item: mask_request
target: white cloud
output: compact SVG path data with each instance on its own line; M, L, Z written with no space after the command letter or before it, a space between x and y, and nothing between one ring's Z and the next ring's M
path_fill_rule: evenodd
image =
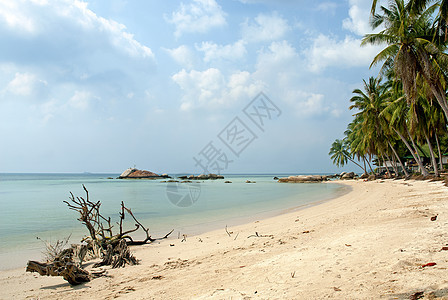
M262 49L259 53L257 59L255 75L262 80L271 84L277 83L276 84L284 87L288 86L289 88L290 81L294 81L297 75L299 70L303 68L300 62L299 56L295 48L287 41L281 41L279 42L272 42L267 49Z
M14 78L7 84L6 91L19 96L30 96L39 88L47 85L47 82L43 80L39 80L36 75L26 72L27 73L22 73L16 72Z
M293 88L293 87L286 92L284 97L285 101L290 107L292 112L296 114L297 116L309 118L320 116L324 116L329 115L337 119L341 114L342 110L334 105L334 103L330 104L326 103L324 95L320 93L308 92L302 90L298 90Z
M0 22L4 22L7 26L14 30L19 31L30 32L34 32L36 26L34 21L27 14L28 11L25 8L24 10L23 1L13 1L4 0L0 2Z
M304 52L308 58L309 68L312 72L319 72L328 67L333 67L335 66L345 68L361 66L368 67L375 56L379 52L381 47L368 45L361 48L361 40L347 35L344 40L339 41L328 36L321 34L313 41L312 46Z
M282 38L287 32L290 28L287 21L280 16L275 12L270 15L260 14L254 19L255 23L251 23L247 19L242 25L242 33L244 40L252 42L263 42L277 40Z
M52 99L48 101L39 106L40 113L42 114L42 119L43 123L47 123L50 120L55 117L56 113L57 115L60 108L60 107L55 99Z
M166 21L174 24L176 28L175 32L175 36L178 37L185 33L203 33L207 32L214 27L220 27L226 24L226 15L219 4L214 0L193 0L193 3L187 4L181 3L180 7L177 11L173 12L171 18Z
M179 64L189 69L193 68L194 62L195 62L195 58L193 53L189 47L185 45L182 45L178 47L173 49L165 49L174 60Z
M329 13L334 14L336 9L338 5L337 3L333 2L322 2L324 3L320 3L317 7L317 10L324 12L331 12Z
M84 110L88 108L89 107L89 103L97 97L93 96L91 92L85 91L75 91L75 94L69 99L68 104L69 106L74 108L77 109Z
M343 19L343 28L352 32L360 36L373 32L369 24L370 13L371 5L371 1L353 0L348 1L350 5L349 14L349 18Z
M127 52L131 56L144 57L153 57L154 55L151 49L141 44L133 38L131 33L126 32L126 26L115 21L106 19L95 14L94 12L87 8L87 3L77 0L75 0L72 5L62 7L62 9L58 11L61 16L65 16L69 19L72 19L80 25L88 30L97 30L106 33L109 37L110 41L114 46Z
M324 95L320 94L310 93L302 93L296 101L296 112L301 115L311 116L314 115L319 115L323 113L328 111L328 107L324 106Z
M245 43L242 39L233 44L225 45L218 45L212 42L202 42L201 46L196 46L197 50L204 52L204 62L208 62L221 59L232 60L236 60L242 58L246 53Z
M72 42L77 40L77 38L92 38L93 44L99 40L107 40L110 45L132 57L153 58L154 55L151 49L135 40L132 34L126 31L126 27L124 25L112 20L108 20L97 15L87 7L87 3L79 0L63 0L50 2L42 0L17 0L13 1L0 1L0 25L2 20L12 32L20 30L39 38L49 36L63 45L70 40L65 36L57 36L63 33L66 35L72 35Z
M239 101L246 101L262 90L263 83L253 80L249 72L241 71L233 73L229 76L225 76L221 71L215 68L210 68L204 71L199 71L193 70L189 72L183 70L173 75L172 80L177 83L184 93L184 96L182 97L181 110L186 111L190 111L199 108L213 109L226 108L230 107Z

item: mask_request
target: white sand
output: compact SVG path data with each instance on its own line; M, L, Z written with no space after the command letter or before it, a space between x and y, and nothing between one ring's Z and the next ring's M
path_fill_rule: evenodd
M100 278L73 288L60 277L41 277L35 274L25 273L24 269L0 272L0 299L9 299L200 299L321 299L325 298L346 299L407 299L416 292L424 292L425 299L443 298L448 300L448 251L440 251L448 242L448 189L439 183L417 181L388 180L369 182L346 181L354 189L350 193L325 203L276 217L230 228L231 238L224 229L188 238L184 243L175 236L160 243L134 248L135 254L141 261L141 265L108 271L109 277ZM435 261L436 266L426 267L421 265ZM250 237L256 233L273 237ZM438 215L437 221L431 221L430 216Z

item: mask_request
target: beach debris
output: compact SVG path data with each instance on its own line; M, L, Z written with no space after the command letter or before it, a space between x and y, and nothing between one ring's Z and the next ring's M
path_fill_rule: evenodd
M445 246L441 248L441 251L448 251L448 246Z
M46 240L42 240L41 238L37 237L35 238L45 243L45 251L43 252L46 261L50 261L54 260L57 256L61 254L61 253L67 246L68 245L71 234L69 236L62 240L57 240L56 242L52 243Z
M100 211L101 201L93 202L89 200L89 193L86 187L83 184L83 188L86 194L86 198L80 197L75 197L70 191L69 201L62 201L67 204L69 209L76 211L80 214L79 221L87 227L90 235L87 240L92 243L97 243L102 249L107 250L107 244L117 245L121 239L125 239L127 241L127 245L140 245L166 238L175 230L171 231L163 237L156 239L151 237L149 233L149 228L147 228L139 222L134 215L131 209L126 207L123 201L121 203L121 212L119 212L120 219L118 223L119 227L119 232L115 234L113 232L112 218L103 216ZM123 229L123 223L126 214L130 215L135 223L135 228L125 231ZM146 239L139 241L134 241L134 239L129 235L139 230L140 228L146 235Z
M43 263L35 261L29 261L26 268L26 272L36 272L43 276L61 276L72 285L78 285L85 282L88 282L92 279L103 275L105 271L93 272L91 273L78 266L75 262L73 258L74 252L73 248L69 248L64 250L56 257L51 262Z
M181 242L186 242L187 240L187 235L185 234L183 234L183 240L182 238Z
M345 246L349 247L353 246L350 244L345 244Z
M119 243L114 247L110 244L108 245L105 253L103 253L103 257L102 261L93 265L94 268L105 266L112 266L112 268L116 268L125 267L126 264L133 265L137 265L138 263L137 259L131 253L129 248L126 243L125 239L121 239Z
M231 234L233 234L233 232L229 232L228 229L227 224L225 227L225 230L229 237L231 237Z
M338 292L339 291L343 291L341 289L337 287L333 287L333 290Z
M295 272L291 272L291 278L294 278L295 277L295 273L297 272L293 271Z
M89 281L101 273L96 272L92 273L83 269L82 264L85 258L99 258L103 259L92 267L109 266L113 268L118 268L138 264L138 260L133 255L130 250L129 245L141 245L163 239L167 238L174 230L171 231L161 238L152 238L149 233L149 229L139 222L131 210L125 206L123 200L121 203L121 211L119 212L118 233L114 232L111 217L105 217L100 213L101 201L94 202L90 200L87 188L83 185L86 197L76 197L70 192L69 201L63 201L70 210L78 211L79 215L78 220L87 228L89 235L81 240L81 244L74 244L69 248L61 251L61 247L66 245L69 242L58 242L56 245L49 248L47 244L47 250L61 252L57 255L52 254L53 260L50 256L46 263L42 263L34 261L28 261L26 272L37 272L41 275L56 276L61 276L71 284L74 285ZM135 228L128 230L124 230L123 223L125 216L130 216L134 222ZM142 240L135 240L129 235L141 229L147 236ZM74 257L78 257L79 263L75 262Z
M424 292L422 291L418 291L420 292L417 292L413 294L409 297L409 299L414 300L420 299L424 297Z
M429 267L437 265L435 262L432 262L422 265L422 268Z
M438 216L439 215L434 215L436 216L433 216L429 219L432 221L436 221Z
M267 237L274 238L274 236L272 235L261 235L257 233L259 232L255 232L255 235L251 235L246 238L257 237Z

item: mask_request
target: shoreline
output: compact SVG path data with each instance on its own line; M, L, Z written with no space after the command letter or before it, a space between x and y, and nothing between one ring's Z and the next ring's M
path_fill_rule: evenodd
M139 220L144 224L149 224L151 235L156 238L164 235L172 229L174 229L172 237L184 234L192 236L223 228L227 225L232 226L247 224L257 220L262 220L286 213L290 211L302 209L311 205L315 205L330 200L347 192L344 186L340 185L330 194L323 192L321 197L317 194L311 196L311 203L301 204L293 204L293 202L302 201L308 197L301 194L290 195L284 198L272 198L271 202L278 202L284 206L277 204L273 205L278 207L267 207L263 209L256 208L251 212L245 208L243 213L236 211L232 217L227 216L230 212L225 212L225 215L216 214L216 218L212 220L202 216L203 220L193 219L186 217L186 222L175 222L172 227L168 223L158 227L154 226L154 222L151 218ZM4 252L0 251L0 257L4 263L0 263L0 271L5 271L19 269L25 266L28 260L35 260L40 261L45 250L43 241L39 242L33 237L32 244L25 244L21 246L28 248L21 248L17 245L14 245L15 249L12 251L6 247ZM80 224L76 223L72 229L62 233L57 234L53 233L49 235L49 233L35 234L35 236L44 237L43 240L55 241L71 235L70 243L77 243L86 233L85 227ZM138 232L134 237L138 239L144 239L144 233ZM333 184L330 182L324 182L320 183L311 183L306 185L312 185ZM239 179L241 182L234 183L239 185L243 184L245 179ZM203 206L208 204L201 203L199 207ZM275 186L280 183L274 182ZM230 190L234 187L228 186ZM189 213L195 213L194 211ZM160 228L165 227L165 229Z
M227 234L224 228L190 237L184 242L173 237L158 243L131 248L137 258L141 260L140 265L107 271L110 277L99 278L79 287L72 288L61 277L42 277L19 270L0 271L0 281L3 287L0 298L24 298L28 297L73 299L88 298L100 299L117 297L125 299L238 298L341 298L358 299L381 298L407 298L414 293L422 291L427 295L448 297L448 280L444 279L448 268L447 251L439 251L448 241L446 229L448 222L448 189L439 182L392 180L378 180L373 182L337 181L352 188L351 192L317 205L246 224L228 227L231 237ZM428 262L437 262L435 266L421 267ZM433 222L428 219L436 214L439 218Z

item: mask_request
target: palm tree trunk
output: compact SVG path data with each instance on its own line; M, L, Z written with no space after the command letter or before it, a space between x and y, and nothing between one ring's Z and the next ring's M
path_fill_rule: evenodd
M422 171L422 174L425 176L429 175L428 174L421 161L415 154L414 151L402 134L397 130L393 127L392 128L398 135L404 143L419 166L419 167Z
M390 178L391 176L391 174L389 168L388 168L385 160L383 155L381 155L381 158L385 167L387 171L387 177Z
M389 146L392 150L395 156L402 168L403 172L405 176L405 177L409 177L409 175L406 169L397 153L394 148L388 140L388 142Z
M438 138L437 133L435 133L435 137L438 151L439 157L439 163L440 171L444 171L443 170L442 155L440 146Z
M354 160L352 158L348 157L347 157L351 162L355 164L362 169L364 168Z
M395 177L399 176L398 175L398 171L395 158L393 159L395 160L391 160L391 156L390 158L389 156L387 153L385 154L387 159L392 162L392 166L394 170L395 174Z
M416 157L417 155L418 160L418 164L422 175L424 176L428 176L429 174L425 167L424 166L420 156L418 152L418 150L417 145L416 145L414 140L410 134L410 133L406 126L406 130L408 135L415 150L414 149Z
M425 131L425 136L429 149L431 158L434 171L434 175L437 177L439 177L439 174L435 157L433 149L429 138L426 132Z
M371 173L374 174L374 171L371 165L370 160L369 160L365 158L365 161L367 161L367 163L369 166Z
M418 56L423 63L423 70L422 74L430 89L443 111L448 120L448 105L446 97L446 93L445 89L441 86L440 82L434 81L434 77L438 77L438 74L434 74L434 68L430 61L430 58L428 57L428 53L426 53L420 49L416 52L418 52Z

